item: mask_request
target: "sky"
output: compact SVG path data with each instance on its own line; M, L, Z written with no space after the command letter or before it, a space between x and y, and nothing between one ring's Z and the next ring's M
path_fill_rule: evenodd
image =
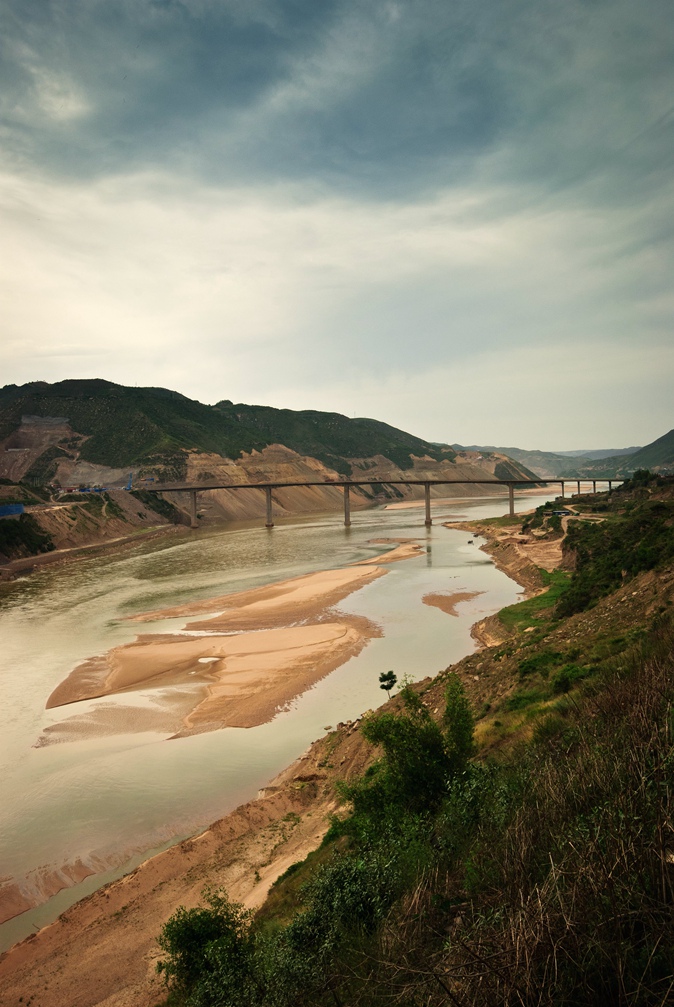
M674 201L674 21L669 0L160 0L0 0L0 384L98 377L121 383L169 387L208 404L222 399L375 417L430 440L563 450L644 445L674 427L673 253Z

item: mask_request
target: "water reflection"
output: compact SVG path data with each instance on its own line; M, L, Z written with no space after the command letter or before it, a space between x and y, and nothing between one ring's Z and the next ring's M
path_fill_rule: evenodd
M120 556L95 557L60 569L49 566L4 591L0 623L4 647L0 656L0 684L9 716L0 737L0 771L3 776L4 813L0 825L0 874L22 876L41 865L62 863L77 857L114 857L119 850L146 850L205 825L247 799L324 732L325 725L351 719L384 701L377 678L383 669L416 679L434 673L473 649L469 628L475 620L515 601L519 591L462 532L441 528L440 520L457 520L459 509L445 503L434 505L434 527L423 527L423 509L353 512L351 528L344 528L336 515L277 523L273 530L247 524L216 532L203 531L177 541L145 543ZM32 745L46 726L64 720L64 710L44 711L45 698L79 661L135 638L138 627L125 621L127 615L246 589L309 572L337 567L385 552L391 544L373 544L370 539L413 537L426 546L418 557L391 565L388 575L369 584L339 604L341 610L368 617L383 626L384 636L307 692L269 724L248 730L230 729L170 742L154 733L115 735L36 749ZM451 590L479 593L453 618L420 602L425 593ZM503 499L460 504L460 512L480 517L503 513L507 503ZM0 941L12 941L33 916L0 927ZM94 702L73 704L65 715L86 711Z

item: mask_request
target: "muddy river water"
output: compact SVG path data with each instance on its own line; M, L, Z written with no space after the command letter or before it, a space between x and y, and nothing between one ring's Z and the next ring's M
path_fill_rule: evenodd
M0 675L3 721L0 733L0 879L11 879L27 897L46 901L0 926L0 950L52 919L68 905L138 863L153 851L192 833L246 801L329 727L354 717L386 700L378 685L378 674L389 669L417 680L436 672L474 649L469 627L478 619L516 601L521 589L498 570L467 533L441 527L441 520L504 514L507 503L501 498L433 504L433 528L423 527L423 509L380 509L354 513L351 529L344 529L336 515L288 521L271 530L247 523L144 544L119 554L87 559L58 568L49 566L2 588L0 599ZM46 711L44 702L58 683L82 660L134 639L140 628L125 619L130 615L259 586L313 571L332 569L379 554L392 546L370 540L388 538L416 538L423 550L414 558L391 564L388 573L338 603L340 611L365 616L381 626L384 634L265 724L251 729L226 729L174 740L151 732L117 733L35 747L45 728L101 703L147 704L150 700L143 690ZM458 605L456 618L421 602L429 592L478 593ZM94 869L97 874L47 899L63 877ZM517 499L517 510L530 509L544 497ZM143 626L143 631L175 627L166 622ZM161 703L161 691L153 690L152 703Z

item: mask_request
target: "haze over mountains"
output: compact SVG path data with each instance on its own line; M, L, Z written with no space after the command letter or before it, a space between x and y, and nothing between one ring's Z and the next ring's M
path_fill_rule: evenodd
M647 468L655 472L668 473L674 469L674 429L644 447L633 447L613 449L599 449L583 451L574 450L558 452L549 452L538 450L527 450L515 447L502 447L473 445L467 448L455 443L451 446L456 450L489 451L501 453L526 466L542 478L566 477L595 478L627 477L640 468Z

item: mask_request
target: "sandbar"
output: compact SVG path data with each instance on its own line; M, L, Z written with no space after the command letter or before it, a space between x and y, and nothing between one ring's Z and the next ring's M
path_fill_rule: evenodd
M424 604L441 609L442 611L451 616L458 617L457 607L461 602L469 601L485 592L477 592L435 593L430 593L423 596L422 601Z
M369 558L354 562L351 567L365 566L383 563L391 563L412 558L420 554L423 550L423 546L413 539L405 538L401 539L389 538L371 539L369 544L378 544L397 543L393 548L386 552L375 557Z
M217 613L209 618L187 624L182 632L139 635L134 642L116 647L78 665L52 693L46 704L48 709L136 690L155 697L164 709L164 723L172 722L165 712L173 706L172 737L227 727L252 727L267 722L320 679L360 652L370 638L382 635L379 627L366 618L330 611L331 606L355 590L387 572L373 566L320 572L251 590L136 617L137 621L195 614L199 612ZM38 744L96 732L97 718L89 714L70 719L67 732L52 728ZM136 707L117 707L115 722L122 724L126 714L130 729L150 729L159 716L156 709L147 709L147 715ZM108 732L109 710L100 725Z
M210 619L188 625L190 629L205 628L231 631L257 629L306 621L319 616L351 593L387 572L370 565L369 568L350 567L308 574L262 587L132 616L130 621L145 622L168 618L178 618L207 613L214 613Z

